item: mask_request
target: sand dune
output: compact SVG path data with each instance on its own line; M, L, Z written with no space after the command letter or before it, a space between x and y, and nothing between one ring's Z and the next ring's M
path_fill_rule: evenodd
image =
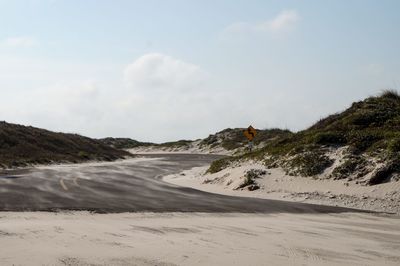
M309 177L293 176L289 176L281 168L271 169L266 169L262 164L251 162L246 162L234 167L229 167L219 172L212 174L206 174L208 167L198 167L175 174L169 175L164 177L165 181L181 186L189 187L209 192L237 196L254 197L258 198L271 199L327 205L338 206L400 214L400 182L392 182L371 186L367 186L345 181L326 179L314 179ZM260 188L254 191L249 191L246 187L242 189L236 189L244 182L245 178L246 172L253 169L264 170L266 174L254 180Z

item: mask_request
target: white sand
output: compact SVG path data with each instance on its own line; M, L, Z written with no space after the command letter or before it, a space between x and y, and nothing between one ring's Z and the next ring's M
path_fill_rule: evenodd
M174 213L156 214L152 213L92 214L85 212L57 213L4 213L0 214L0 265L400 265L400 218L351 213L330 215L294 214L277 214L271 215L251 214L204 214L194 213L190 214Z
M253 162L246 162L234 167L229 167L215 174L204 174L209 167L199 167L176 174L164 177L165 181L182 186L190 187L201 190L220 194L283 200L348 207L400 214L400 181L396 182L391 182L373 186L367 186L345 181L326 179L314 179L310 177L292 176L286 175L282 169L266 169L263 165ZM243 183L245 174L249 169L257 169L266 170L267 174L255 180L261 189L254 191L248 191L246 188L241 190L235 190L239 185Z

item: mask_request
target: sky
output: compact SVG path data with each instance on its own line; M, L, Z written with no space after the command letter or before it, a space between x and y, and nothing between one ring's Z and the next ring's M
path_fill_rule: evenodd
M319 119L347 108L351 103L379 93L386 89L400 89L400 1L338 0L315 1L195 0L126 1L122 0L0 0L0 120L58 131L81 134L91 137L128 137L143 141L161 142L182 139L197 139L226 128L254 126L261 129L278 127L296 131L306 129Z

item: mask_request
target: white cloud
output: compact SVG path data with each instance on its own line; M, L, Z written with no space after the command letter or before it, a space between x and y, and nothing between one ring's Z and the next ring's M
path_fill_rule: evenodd
M15 37L10 37L5 39L1 41L0 42L3 46L12 47L30 47L38 45L38 41L35 39L31 37L25 36L17 36Z
M223 34L228 34L253 33L271 33L275 34L279 33L286 32L294 28L301 18L296 10L283 10L276 16L272 19L255 23L243 22L237 22L230 25L224 29Z
M295 10L285 10L278 14L273 20L265 22L256 26L261 30L267 30L275 32L278 31L287 30L291 28L298 22L300 18L298 14Z
M123 137L129 137L149 141L168 141L180 138L189 138L206 137L210 132L227 126L232 110L226 107L227 97L212 85L208 75L201 67L167 55L156 53L143 55L128 65L120 68L120 79L108 81L98 75L96 80L82 78L73 74L73 78L69 76L73 66L43 66L39 68L55 79L41 78L27 89L24 85L36 80L36 76L24 76L25 71L31 72L31 68L25 69L22 61L15 61L11 72L6 69L7 64L0 60L0 70L4 70L6 74L11 79L7 83L13 86L8 88L4 80L0 80L1 93L5 97L0 97L0 113L5 121L40 127L55 131L74 132L93 137L104 137L108 136ZM15 82L22 79L23 80L15 86ZM62 73L68 76L62 78ZM90 72L84 72L88 76Z
M197 66L169 56L157 53L151 53L142 56L126 67L124 71L124 80L127 86L132 89L135 93L142 92L147 92L156 90L167 91L180 91L184 92L196 89L203 84L206 78L206 73Z
M230 115L228 110L222 114L219 109L224 97L210 83L207 73L198 66L167 55L156 53L150 53L142 56L127 66L124 71L125 90L122 97L116 102L114 106L122 119L128 121L136 121L135 133L143 139L148 139L151 132L151 138L158 140L169 140L174 139L177 131L181 132L181 136L195 137L199 136L206 136L208 132L204 131L204 126L201 122L206 121L210 125L217 125L218 115ZM148 131L156 127L158 131Z

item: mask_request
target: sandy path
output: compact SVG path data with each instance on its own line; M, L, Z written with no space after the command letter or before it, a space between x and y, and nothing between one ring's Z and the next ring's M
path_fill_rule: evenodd
M218 157L210 155L199 155L165 154L114 162L67 165L60 166L56 165L27 169L26 173L18 172L18 176L13 175L13 171L9 171L5 176L0 175L0 211L41 211L64 210L92 210L109 213L116 212L214 212L221 213L232 212L253 213L251 212L274 213L286 212L295 213L310 213L319 212L323 213L354 212L354 210L281 201L275 201L251 198L230 197L172 185L161 180L161 176L182 171L193 167L206 165Z
M335 214L271 214L238 214L166 213L162 214L148 213L92 214L85 212L55 213L6 213L0 213L0 265L400 265L400 218L355 213Z

